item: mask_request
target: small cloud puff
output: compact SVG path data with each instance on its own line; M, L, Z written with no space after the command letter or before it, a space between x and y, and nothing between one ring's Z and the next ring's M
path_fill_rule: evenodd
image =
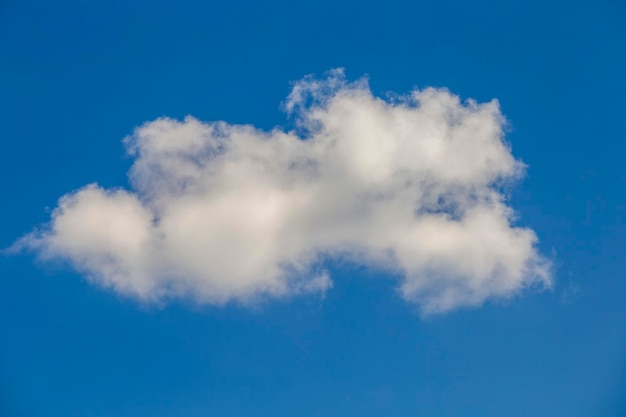
M331 278L320 266L326 257L340 257L362 265L381 268L399 277L399 288L404 299L417 303L423 313L439 313L463 306L481 305L486 299L507 297L532 284L550 285L549 263L536 251L537 237L531 229L513 226L514 214L507 204L501 185L521 177L525 166L514 158L503 138L504 119L495 100L487 103L464 102L445 89L426 88L391 102L375 97L364 80L348 83L339 69L320 80L309 77L295 84L283 107L295 116L303 135L277 129L267 132L248 125L231 125L224 122L202 122L188 116L183 122L163 117L139 127L123 142L134 161L129 174L131 190L108 190L92 184L61 198L48 226L21 239L16 246L35 250L44 259L64 259L96 283L148 302L186 296L211 305L266 296L328 291L332 286Z

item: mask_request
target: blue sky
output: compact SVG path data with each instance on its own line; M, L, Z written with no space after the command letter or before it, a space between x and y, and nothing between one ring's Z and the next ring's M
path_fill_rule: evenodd
M623 276L626 269L626 171L624 167L623 95L626 91L626 7L618 1L574 2L306 2L176 2L5 2L0 7L0 134L4 151L0 153L0 247L5 248L48 221L60 197L90 184L132 190L127 174L136 159L126 154L122 141L138 126L164 116L179 120L190 114L199 120L252 125L260 129L293 129L295 121L283 109L294 83L311 73L322 80L332 68L345 68L344 90L365 74L374 97L434 86L483 104L495 98L509 123L504 129L514 157L527 164L525 177L508 187L506 204L518 214L513 226L532 229L537 237L536 254L552 262L551 289L527 288L514 297L494 297L472 304L470 294L447 312L424 316L419 308L431 300L401 293L397 274L337 257L320 260L333 285L324 292L280 293L241 303L233 289L225 286L226 305L214 302L215 293L195 299L138 300L141 287L109 289L89 281L60 255L39 261L32 250L0 258L0 415L13 417L64 416L360 416L623 416L626 412L626 284ZM76 252L63 252L76 263Z

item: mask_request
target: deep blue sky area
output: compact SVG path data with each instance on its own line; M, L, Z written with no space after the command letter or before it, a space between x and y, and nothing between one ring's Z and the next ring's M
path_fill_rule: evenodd
M9 247L16 239L47 221L60 196L94 181L106 187L128 187L126 173L133 160L125 156L121 140L137 126L161 116L247 123L266 129L292 123L280 108L293 82L308 74L322 75L331 68L344 67L349 80L368 75L373 93L380 95L430 86L446 87L462 97L485 101L497 98L510 124L507 138L515 155L528 165L527 177L513 188L510 203L519 213L518 223L536 230L540 251L554 261L555 288L424 319L397 294L393 280L373 278L377 273L341 263L329 263L335 287L326 294L265 301L253 307L209 307L176 302L164 306L144 305L97 287L63 265L42 264L28 254L0 256L0 417L281 417L432 417L447 416L626 417L626 145L625 141L626 51L626 4L619 0L575 1L270 1L110 1L102 2L7 0L0 5L0 248Z

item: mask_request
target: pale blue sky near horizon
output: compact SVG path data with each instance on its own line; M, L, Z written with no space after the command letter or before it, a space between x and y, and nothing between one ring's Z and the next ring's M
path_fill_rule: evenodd
M139 125L162 116L243 123L266 129L293 123L280 108L295 80L342 66L351 81L366 75L376 96L434 86L483 102L496 98L509 123L507 137L514 155L528 165L526 176L512 188L509 202L518 214L518 224L532 228L539 238L539 251L554 262L554 288L546 291L525 291L513 298L424 318L396 292L393 282L349 263L327 262L335 285L323 297L308 295L266 300L254 307L193 305L177 301L164 305L146 305L91 284L67 266L36 261L31 253L0 257L0 417L98 417L411 416L575 416L626 417L626 184L624 118L626 86L626 7L621 1L410 2L406 1L228 2L103 2L7 0L0 5L0 192L0 248L4 248L46 221L60 196L94 181L106 187L128 187L127 172L132 162L120 141Z

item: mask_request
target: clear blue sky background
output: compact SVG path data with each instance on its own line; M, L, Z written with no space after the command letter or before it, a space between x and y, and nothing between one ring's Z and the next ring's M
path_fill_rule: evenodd
M130 164L119 141L137 125L163 115L253 124L265 128L288 123L279 105L289 91L290 81L341 66L352 80L368 73L374 93L405 92L415 87L444 86L458 94L482 101L498 98L512 128L508 136L515 154L529 165L528 176L513 192L511 203L520 214L520 224L532 227L541 239L540 250L556 260L555 290L423 320L394 291L391 283L345 265L330 265L336 286L325 298L303 297L266 303L254 309L201 307L176 304L162 308L146 307L95 287L70 270L34 264L31 256L0 257L0 417L162 417L263 417L568 416L626 417L626 183L624 118L626 86L626 5L620 0L574 1L320 1L310 2L258 1L114 1L100 2L6 0L0 6L0 248L47 220L59 196L93 181L109 186L127 186L126 172Z

